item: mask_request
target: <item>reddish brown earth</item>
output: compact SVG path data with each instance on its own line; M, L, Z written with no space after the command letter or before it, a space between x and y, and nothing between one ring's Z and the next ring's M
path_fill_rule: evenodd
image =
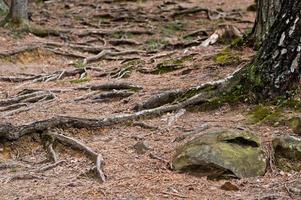
M27 46L40 45L51 42L102 46L104 42L119 38L135 40L141 45L115 45L116 48L145 50L149 53L130 55L138 58L139 63L134 63L130 75L124 78L112 78L111 76L97 77L97 72L91 72L86 82L74 83L79 77L70 77L51 82L28 82L18 83L0 82L0 100L15 95L23 89L69 89L89 84L124 82L140 85L144 88L126 99L101 103L92 103L88 101L73 102L75 98L85 95L88 91L73 91L55 94L56 98L52 101L43 101L30 105L30 109L9 115L5 112L0 112L0 122L19 125L60 115L94 118L98 118L117 113L130 113L136 104L159 92L170 89L184 88L222 78L237 69L238 64L222 66L213 61L214 56L226 48L227 44L218 44L205 48L199 45L180 49L162 50L157 47L166 43L185 42L181 37L197 29L206 29L209 35L221 24L233 24L244 32L252 28L252 23L246 23L254 21L255 13L247 12L246 8L254 2L250 0L221 1L217 0L161 1L121 1L71 0L59 2L53 1L43 4L29 3L32 14L32 23L49 28L58 27L75 31L90 29L112 30L116 29L149 30L153 35L113 34L107 36L91 35L80 37L76 34L71 33L41 38L28 33L18 33L9 29L0 28L0 52L7 52ZM203 112L187 112L176 120L171 126L167 127L168 122L175 113L169 113L155 118L141 121L147 124L161 129L154 131L134 126L130 123L102 129L90 130L64 129L65 133L84 142L103 154L106 164L104 169L108 181L101 183L90 177L77 177L80 173L90 168L92 163L79 153L58 145L59 158L66 162L40 175L41 179L6 181L12 176L26 172L25 168L12 168L0 171L0 199L125 199L279 199L292 199L284 187L286 183L300 176L299 173L292 174L275 171L267 173L264 177L236 180L230 182L238 186L239 191L225 191L220 188L226 180L214 181L169 171L168 164L176 147L181 144L173 140L187 129L194 129L206 122L212 129L245 127L261 137L267 153L272 134L283 134L289 131L284 127L251 124L246 116L252 106L242 104L237 106L225 105L214 110ZM71 56L58 55L46 48L38 48L32 51L23 52L8 56L2 56L0 62L0 76L20 76L20 74L49 74L59 70L72 70L75 66L70 64L78 59ZM27 166L31 169L45 166L41 162L47 157L39 138L29 136L14 142L3 142L0 154L0 162L14 160ZM196 13L174 18L168 16L179 7L200 7L212 10L221 9L226 13L236 10L241 16L233 20L209 20L204 13ZM183 68L164 74L150 74L140 73L141 69L152 69L159 63L169 60L175 60L187 55L191 57L183 63ZM105 59L88 65L107 72L114 68L125 68L129 62L121 63L126 59L119 57L119 61ZM137 154L133 147L140 138L150 143L150 149L143 155ZM248 47L234 51L243 60L249 60L253 53ZM88 56L93 54L65 46L61 50ZM151 61L150 58L160 54L171 54ZM162 159L154 159L151 155L155 155ZM120 16L129 16L121 19L116 19ZM112 14L112 18L103 14ZM148 52L154 49L158 52ZM113 46L106 42L107 46Z

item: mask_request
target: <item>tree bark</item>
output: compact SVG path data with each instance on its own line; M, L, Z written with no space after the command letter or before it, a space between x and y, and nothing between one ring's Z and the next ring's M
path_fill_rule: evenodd
M12 0L11 3L10 11L8 15L8 20L10 20L14 23L23 23L23 22L28 20L28 0Z
M301 69L300 71L301 31L301 0L287 0L281 4L281 8L270 29L269 34L267 34L261 48L252 62L245 69L244 79L242 85L245 86L258 97L264 99L286 94L293 89L299 81Z
M284 0L258 0L256 1L257 5L257 14L255 24L252 33L252 37L254 37L255 43L255 44L260 45L266 38L271 27L274 23L279 12L281 8L281 4Z

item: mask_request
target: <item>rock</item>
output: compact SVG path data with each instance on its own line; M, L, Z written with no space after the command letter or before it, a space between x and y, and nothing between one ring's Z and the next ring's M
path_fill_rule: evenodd
M292 136L286 135L288 136L279 136L274 138L272 142L274 153L275 165L280 169L287 172L292 171L300 171L301 169L301 139Z
M148 150L150 149L148 142L144 141L139 141L133 146L137 153L139 154L143 154Z
M299 117L294 117L289 120L289 125L292 129L295 134L300 135L301 135L301 118Z
M196 175L212 177L222 177L225 175L233 175L238 178L253 177L265 175L267 164L267 159L261 147L261 144L259 138L252 134L246 131L232 130L221 130L223 131L211 132L196 138L180 147L177 151L171 163L171 169L178 171L189 172Z
M222 190L231 191L239 191L239 188L235 185L230 182L225 182L221 187Z

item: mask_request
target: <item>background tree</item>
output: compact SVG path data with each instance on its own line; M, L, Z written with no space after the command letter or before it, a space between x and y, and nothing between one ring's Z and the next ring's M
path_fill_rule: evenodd
M27 22L28 18L28 0L12 0L11 3L10 10L6 20L8 20L16 24L21 24L25 22Z

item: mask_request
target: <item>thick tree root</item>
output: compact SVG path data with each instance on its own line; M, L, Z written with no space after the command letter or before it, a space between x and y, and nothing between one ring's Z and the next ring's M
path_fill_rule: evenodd
M106 178L102 170L102 168L104 164L104 160L101 154L96 153L96 152L89 147L87 146L83 143L73 138L60 134L53 132L48 131L48 132L44 133L47 135L54 138L54 140L58 140L61 143L65 145L74 149L79 150L83 152L94 162L96 166L95 169L99 178L101 182L105 182Z
M129 114L120 114L102 118L96 119L92 119L72 117L66 116L57 116L49 119L38 121L33 122L25 125L15 126L9 123L3 124L0 125L0 137L10 140L16 140L25 135L34 133L35 132L42 132L48 129L67 127L80 128L103 128L103 127L115 125L119 123L123 123L129 121L137 120L143 117L149 117L175 111L183 108L197 104L206 102L211 99L215 97L222 92L227 92L237 85L237 81L240 81L242 70L236 70L233 74L229 76L224 79L204 84L193 88L196 92L192 95L175 104L168 104L158 107L150 109L144 110ZM94 88L85 86L87 87L80 88L85 90L89 89L93 90L98 89L111 89L117 86L113 84L111 85L100 85ZM126 88L122 89L128 89L128 84L126 84ZM118 84L119 87L123 86L123 84Z
M219 93L224 92L231 90L234 85L241 79L241 74L243 70L240 68L234 72L229 76L223 79L217 80L218 81L209 82L196 86L186 89L180 89L172 90L160 93L153 96L144 102L137 104L134 108L134 110L138 111L155 108L166 104L173 103L177 103L178 101L182 101L186 99L191 97L198 96L198 94L208 93L212 93L213 97Z

